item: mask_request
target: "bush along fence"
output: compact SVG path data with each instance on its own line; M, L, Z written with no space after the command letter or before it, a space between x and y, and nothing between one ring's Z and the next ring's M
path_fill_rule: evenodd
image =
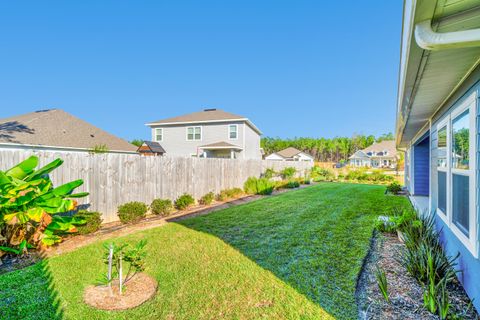
M78 187L78 192L89 192L88 196L78 199L80 208L101 212L103 223L118 221L118 207L128 202L137 201L150 204L154 199L169 199L173 201L177 199L183 194L187 193L198 199L211 192L217 194L222 190L236 188L243 188L245 181L250 177L259 177L269 169L279 172L289 167L295 167L297 177L303 177L310 172L312 164L307 162L291 162L255 160L208 159L188 158L153 157L143 157L136 155L106 153L102 154L94 154L67 152L11 150L1 150L0 155L0 170L5 170L14 166L32 155L36 155L39 159L40 165L44 165L58 158L64 159L63 165L49 174L55 185L60 185L76 179L82 179L84 184Z

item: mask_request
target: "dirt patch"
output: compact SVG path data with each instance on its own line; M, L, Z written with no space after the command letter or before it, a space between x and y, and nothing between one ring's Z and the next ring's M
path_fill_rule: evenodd
M411 277L401 263L401 256L406 248L395 235L377 233L372 240L370 251L365 261L364 267L359 279L356 293L360 319L439 319L439 317L428 312L423 306L423 291L422 287L415 278ZM469 299L460 283L456 281L448 287L452 311L462 319L480 319L470 303ZM386 273L390 303L385 301L378 287L374 271L377 265Z
M89 305L95 308L105 310L123 310L137 307L153 297L157 288L157 283L155 279L143 273L139 273L132 278L125 286L123 294L119 294L118 280L113 282L111 288L104 286L91 286L86 288L84 295L84 302Z
M0 275L6 273L27 267L36 263L43 259L43 253L38 251L31 251L27 254L18 256L9 254L1 257L0 262Z

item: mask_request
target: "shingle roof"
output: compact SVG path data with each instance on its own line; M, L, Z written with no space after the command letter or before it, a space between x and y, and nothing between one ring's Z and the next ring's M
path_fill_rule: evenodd
M248 118L218 109L204 109L206 110L191 113L183 115L155 121L145 124L150 126L159 125L190 123L214 122L218 122L224 120L229 120L244 121L254 130L259 134L261 134L261 132Z
M219 148L232 149L240 149L242 148L238 146L224 141L220 141L222 142L218 142L206 145L200 146L200 148L208 149L209 148L216 148L221 149Z
M163 148L158 142L150 141L144 141L143 143L147 145L150 149L152 152L159 153L164 153L166 152Z
M287 147L289 148L284 149L275 153L278 155L279 155L284 158L291 158L298 154L303 152L297 149L292 147Z
M395 156L397 155L397 151L396 147L395 142L394 140L386 140L378 143L375 143L368 147L362 150L366 155L369 152L374 152L379 153L377 152L382 152L385 150L388 152L388 156Z
M246 119L245 117L237 115L218 109L205 109L204 111L196 112L170 118L160 120L152 122L156 124L173 123L193 122L198 121L207 121L230 120L237 120Z
M45 146L74 148L83 149L90 149L99 145L106 145L110 151L124 151L135 152L137 147L120 138L90 124L60 109L52 109L50 110L43 110L12 117L0 119L0 143L9 143Z

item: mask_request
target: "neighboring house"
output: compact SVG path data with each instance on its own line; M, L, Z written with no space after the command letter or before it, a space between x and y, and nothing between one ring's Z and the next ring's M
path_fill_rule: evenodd
M90 124L60 109L51 109L49 110L42 110L8 118L0 119L0 149L24 149L47 150L58 150L78 152L88 152L94 149L101 150L106 150L113 153L136 153L137 147L120 138Z
M158 142L150 141L144 141L140 147L138 147L137 152L141 154L142 155L148 156L153 155L158 155L160 156L165 154L165 150L163 148Z
M441 242L450 257L459 253L458 267L461 271L458 276L476 308L480 311L479 209L479 137L478 102L480 90L480 14L477 1L450 1L419 0L405 2L404 11L396 129L397 146L406 151L405 164L405 182L414 203L420 209L435 215L436 224L441 236Z
M283 150L271 154L266 157L265 156L265 160L286 161L303 161L314 162L314 157L293 147L290 147Z
M147 123L146 125L150 127L152 131L152 140L161 144L167 156L245 159L261 159L262 155L260 145L260 140L261 132L248 118L230 113L217 109L205 109L204 111L196 112L180 116Z
M360 167L383 168L395 168L397 164L398 158L398 153L396 148L395 141L391 140L386 140L378 143L375 143L368 147L362 150L359 150L349 157L350 165L354 167Z

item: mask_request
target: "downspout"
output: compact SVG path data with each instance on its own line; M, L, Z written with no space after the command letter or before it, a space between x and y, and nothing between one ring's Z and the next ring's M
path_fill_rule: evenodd
M429 50L436 50L456 48L476 47L480 45L480 29L475 29L443 33L438 33L433 31L431 25L432 20L430 19L417 23L415 27L415 38L417 43L422 49Z

